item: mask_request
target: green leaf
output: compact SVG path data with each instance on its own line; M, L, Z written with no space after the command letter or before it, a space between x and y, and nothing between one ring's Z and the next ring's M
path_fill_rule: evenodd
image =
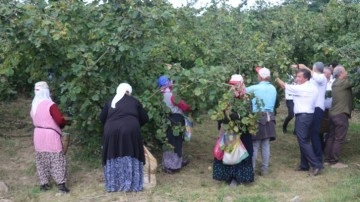
M96 94L92 96L92 100L94 101L98 101L99 100L99 96L100 95Z
M197 97L198 96L202 95L202 92L200 88L195 88L194 93Z

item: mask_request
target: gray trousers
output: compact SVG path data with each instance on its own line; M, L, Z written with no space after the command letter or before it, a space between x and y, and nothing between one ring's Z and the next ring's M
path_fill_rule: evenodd
M257 140L253 140L253 155L252 160L253 168L255 171L256 165L257 156L258 152L260 146L261 149L262 163L261 167L261 171L267 171L269 166L270 156L270 138L265 138L267 139Z

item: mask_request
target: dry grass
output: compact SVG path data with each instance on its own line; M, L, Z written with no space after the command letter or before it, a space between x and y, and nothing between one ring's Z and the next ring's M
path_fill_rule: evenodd
M51 191L43 193L39 190L35 173L34 154L32 143L32 130L31 121L29 117L30 101L23 99L11 104L0 103L0 113L3 117L0 126L0 180L6 183L9 188L9 192L5 194L0 193L0 199L10 199L14 201L87 201L91 202L120 201L249 201L289 201L297 195L301 201L360 201L360 142L359 133L358 114L354 115L348 137L349 141L343 145L342 160L350 166L342 170L335 170L327 167L320 176L308 177L306 172L294 172L299 160L299 149L294 135L280 133L280 124L276 141L272 142L270 174L266 178L256 175L255 182L250 185L241 185L235 188L231 188L220 182L212 180L212 150L217 134L216 123L207 119L201 124L196 125L191 142L185 142L185 154L192 162L180 172L174 175L163 174L159 169L157 176L157 186L153 189L137 193L105 193L104 188L104 182L101 168L91 168L75 159L75 148L70 147L70 152L67 157L69 165L68 183L72 193L65 195L58 195L55 186ZM285 113L282 105L277 116L277 122L281 123ZM161 155L156 155L159 160Z

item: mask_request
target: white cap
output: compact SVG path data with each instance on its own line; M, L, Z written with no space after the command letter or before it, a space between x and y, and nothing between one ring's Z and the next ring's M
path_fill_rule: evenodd
M259 76L264 79L268 78L268 76L269 78L271 74L269 69L265 67L264 67L258 70L258 72Z
M239 82L243 82L243 77L239 74L233 74L231 77L230 81L228 83L233 85L234 84L238 83Z

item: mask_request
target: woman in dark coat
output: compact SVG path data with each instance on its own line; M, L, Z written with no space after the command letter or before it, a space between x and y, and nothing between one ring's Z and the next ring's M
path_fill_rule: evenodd
M126 191L141 191L143 188L143 166L145 162L144 150L142 138L140 132L140 127L146 123L149 119L147 113L137 99L131 96L132 88L128 83L121 83L118 87L115 97L105 105L100 115L101 122L104 124L104 131L102 157L102 163L104 171L105 181L105 188L107 192Z

